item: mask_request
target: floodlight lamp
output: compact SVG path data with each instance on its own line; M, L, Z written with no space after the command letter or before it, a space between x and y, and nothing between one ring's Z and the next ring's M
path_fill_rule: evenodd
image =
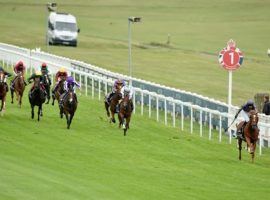
M140 22L141 21L141 17L129 17L128 20L132 22Z

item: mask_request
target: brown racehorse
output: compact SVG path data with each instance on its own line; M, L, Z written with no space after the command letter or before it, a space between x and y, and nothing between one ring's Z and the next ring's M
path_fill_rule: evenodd
M32 92L30 89L29 94L29 101L31 105L31 117L33 120L34 116L34 107L37 106L38 106L38 122L43 114L42 113L42 105L45 101L46 99L46 95L44 90L41 85L40 80L39 78L35 78Z
M22 99L25 88L24 78L22 73L20 71L17 75L17 76L14 81L14 88L15 89L11 88L11 96L12 100L11 103L13 104L14 93L15 91L17 102L18 100L19 106L20 108L22 104Z
M52 105L54 105L55 98L59 103L60 97L65 91L64 90L64 85L65 79L61 79L58 84L58 87L56 91L55 90L55 95L52 95Z
M126 134L127 129L129 129L129 125L131 117L132 112L131 101L130 99L129 101L129 95L125 95L123 99L120 104L120 110L118 114L119 124L119 128L121 128L121 124L123 127L124 133L124 137Z
M250 155L251 153L252 162L254 162L254 159L256 147L256 143L258 139L259 134L258 121L259 121L258 114L256 111L252 110L249 113L250 118L248 123L245 126L243 131L245 139L247 143L247 146L249 150ZM238 138L239 154L239 160L241 160L242 138Z
M5 110L6 98L7 91L7 87L5 81L5 75L1 70L0 73L0 100L2 100L1 105L1 109L0 107L1 116Z
M69 88L68 94L67 95L65 99L63 99L63 113L61 113L60 114L62 119L64 113L65 114L67 122L67 129L69 129L73 118L76 111L78 102L77 102L73 88Z
M111 99L110 103L109 104L106 100L106 96L105 99L104 104L105 102L105 107L107 114L108 117L112 117L110 119L110 122L116 123L115 118L114 116L116 112L116 106L117 106L119 101L122 97L122 95L120 91L120 89L114 93ZM110 107L110 111L109 113L109 109Z

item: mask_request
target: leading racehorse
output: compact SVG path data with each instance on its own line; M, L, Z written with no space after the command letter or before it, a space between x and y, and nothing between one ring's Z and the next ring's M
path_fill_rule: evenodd
M38 106L38 121L40 120L40 116L42 116L42 105L45 101L46 99L46 95L44 89L41 87L40 80L39 78L35 78L34 81L33 90L31 91L30 89L29 94L29 101L31 105L31 114L32 120L34 117L34 107L37 106Z
M0 111L2 115L5 110L6 98L7 90L7 86L5 82L6 77L5 76L4 72L2 71L0 71L0 100L2 100L1 105Z
M120 109L118 114L119 124L119 128L121 128L121 124L123 126L124 134L125 137L126 133L127 129L129 129L129 125L131 117L132 111L131 100L129 100L129 95L125 95L123 99L120 104Z
M16 95L16 97L17 101L18 99L19 107L21 107L22 103L22 99L25 88L25 84L24 79L22 72L19 72L17 75L17 76L14 81L14 88L10 88L11 90L11 96L12 100L11 102L13 105L14 91Z
M120 89L114 93L111 98L110 102L107 102L106 100L106 96L105 99L104 104L105 102L105 107L107 114L108 117L112 117L110 119L111 122L115 123L116 121L115 122L115 118L114 116L116 112L116 108L120 99L122 98L122 93L121 95ZM109 113L109 109L110 107L110 111Z
M77 104L78 104L77 100L75 96L74 90L70 85L68 92L68 93L63 101L63 113L61 113L60 114L62 119L64 113L65 114L67 122L67 129L69 129L73 118L77 108Z
M257 111L253 110L252 109L249 113L249 121L245 126L243 130L245 140L246 140L249 152L251 154L252 162L254 162L255 153L256 147L256 143L258 140L259 132L258 123L259 119ZM242 142L243 140L240 138L238 138L239 154L239 160L241 160L241 156Z

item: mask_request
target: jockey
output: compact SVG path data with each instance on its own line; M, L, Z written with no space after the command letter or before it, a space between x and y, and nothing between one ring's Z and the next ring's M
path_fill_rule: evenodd
M256 112L256 107L253 101L254 100L248 100L245 104L241 106L241 107L236 115L237 118L238 114L242 114L241 115L244 119L244 121L240 122L238 126L237 127L237 137L242 138L240 139L244 139L243 135L241 134L243 134L243 130L245 126L249 120L249 113L251 110L255 110Z
M34 80L37 78L40 79L40 85L41 89L45 92L45 95L47 95L44 84L43 83L43 79L41 71L37 70L36 69L35 73L32 74L27 80L30 85L31 82L29 81ZM33 84L29 93L30 98L32 93L33 92L34 86L34 84Z
M50 77L48 68L46 63L42 63L42 64L40 68L41 72L43 76L47 75L48 79L48 84L51 85L51 78Z
M23 76L24 76L26 68L25 67L24 63L21 61L19 61L14 67L13 69L16 75L18 75L19 72L21 72Z
M76 102L78 102L77 99L77 95L76 95L74 86L78 87L79 88L80 88L80 84L76 82L72 76L68 76L65 82L64 83L64 87L65 93L61 95L59 103L60 108L64 107L63 106L63 102L66 97L70 88L71 89L74 91L74 95Z
M0 65L0 72L5 73L3 74L7 77L11 77L12 75L8 72L6 72ZM8 93L9 89L8 91L8 86L6 82L6 78L4 81L6 86L6 90Z
M110 103L112 97L115 92L116 94L116 92L121 90L125 85L125 81L121 79L118 79L114 81L114 86L113 84L112 92L109 93L106 98L107 103Z
M68 75L66 69L63 67L61 67L57 73L56 72L55 79L56 83L52 91L52 95L55 95L55 91L57 90L59 83L61 80L66 80Z
M134 92L132 87L130 86L124 86L121 90L122 98L123 99L119 101L122 101L125 96L128 96L129 100L131 104L131 110L133 111L134 106L133 105L132 96L133 98L133 92ZM117 104L120 105L120 104L121 103Z
M43 79L41 71L37 70L27 79L27 81L30 85L31 81L31 80L35 80L37 78L41 79L40 80L40 84L42 89L45 91L45 88L43 83ZM34 84L31 89L31 92L33 90L34 86Z
M14 89L14 83L16 79L17 78L19 73L22 73L23 78L24 77L25 71L26 69L24 63L21 61L19 61L14 67L13 69L15 74L15 78L11 81L11 89ZM27 85L25 81L24 80L25 85Z

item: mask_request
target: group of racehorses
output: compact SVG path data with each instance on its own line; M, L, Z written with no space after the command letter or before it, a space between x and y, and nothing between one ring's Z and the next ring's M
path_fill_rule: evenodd
M35 78L33 82L33 86L31 90L29 90L29 100L31 107L31 118L34 119L34 107L37 106L38 110L37 117L38 115L38 122L43 115L42 106L45 102L47 97L47 105L50 100L50 86L48 76L46 73L43 77L43 82L41 83L39 78ZM74 91L72 87L70 87L68 93L67 98L63 99L63 109L60 109L60 117L63 118L63 113L66 117L67 127L69 130L74 115L76 111L77 107L77 101L75 97ZM14 81L13 86L10 90L11 94L11 103L14 104L14 92L20 109L22 105L22 98L24 93L25 87L25 81L22 73L18 73ZM0 100L2 100L1 105L0 111L3 116L4 110L5 112L6 97L8 89L6 82L6 78L3 72L0 72ZM60 97L64 92L64 79L59 81L59 86L55 93L52 97L53 100L52 105L54 105L55 98L59 103Z
M110 101L110 102L105 101L105 107L108 117L110 117L110 121L114 123L116 122L114 116L116 112L116 108L119 103L119 110L118 114L119 124L119 128L123 127L125 136L128 128L129 130L129 125L131 117L132 110L130 101L127 95L122 98L120 89L114 93ZM253 163L255 154L256 144L258 140L259 131L258 124L258 113L252 110L249 114L250 118L249 122L246 125L243 130L244 138L238 138L239 160L243 159L242 158L241 154L242 146L242 140L246 141ZM44 82L45 90L43 90L40 84L40 79L34 79L33 90L29 92L29 101L31 105L31 114L32 120L34 117L34 106L38 106L38 122L43 114L42 111L42 104L45 102L46 96L48 100L47 103L49 103L50 97L50 86L47 80L44 76ZM67 121L67 128L69 129L74 115L76 111L77 107L77 103L75 99L73 88L69 88L68 94L66 99L63 103L63 110L60 109L60 117L62 118L64 113ZM11 91L11 98L13 104L14 92L15 92L20 108L22 104L22 98L25 88L24 77L19 73L14 82L14 87ZM5 106L7 90L5 82L5 77L4 73L0 72L0 98L2 101L0 111L5 110ZM55 91L55 95L52 96L53 100L52 105L54 105L55 98L59 102L61 96L64 92L64 79L60 80L58 89Z

